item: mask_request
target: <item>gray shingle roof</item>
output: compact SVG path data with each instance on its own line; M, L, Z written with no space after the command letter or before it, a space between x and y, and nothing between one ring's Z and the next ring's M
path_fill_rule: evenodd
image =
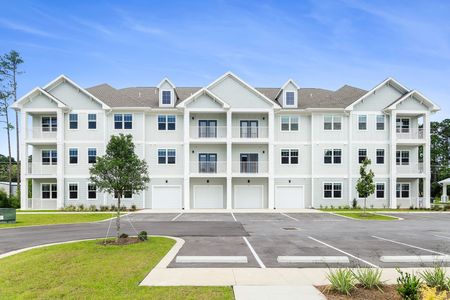
M116 89L106 83L87 88L89 92L108 105L112 107L147 107L156 108L159 104L158 87L131 87L120 89ZM346 85L335 91L317 88L300 88L298 91L298 109L315 108L344 108L351 104L368 91L347 85ZM201 89L200 87L177 87L175 90L177 97L177 104ZM268 98L276 103L280 104L276 98L281 88L255 88Z

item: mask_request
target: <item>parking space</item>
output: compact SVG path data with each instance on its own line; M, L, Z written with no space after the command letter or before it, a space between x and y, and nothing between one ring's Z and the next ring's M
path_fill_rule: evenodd
M450 220L450 212L444 212L422 213L418 212L410 213L389 213L391 212L383 214L397 217L405 219L403 220L422 221L431 221L429 220L436 222L449 222Z
M285 216L284 214L278 213L234 213L235 219L239 222L245 223L250 222L265 222L282 221L286 221L290 219L290 218Z
M178 213L132 213L126 216L127 217L132 221L135 222L155 222L166 221L170 221L175 218L178 214Z
M234 222L234 219L231 213L183 213L175 220L178 221L209 221L228 222Z

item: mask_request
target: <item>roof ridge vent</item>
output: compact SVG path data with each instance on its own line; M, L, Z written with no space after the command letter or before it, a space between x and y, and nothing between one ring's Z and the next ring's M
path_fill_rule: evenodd
M138 98L141 98L141 92L139 90L138 94Z

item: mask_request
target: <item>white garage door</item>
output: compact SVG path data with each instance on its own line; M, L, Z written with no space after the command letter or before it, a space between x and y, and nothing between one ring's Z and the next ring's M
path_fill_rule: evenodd
M152 209L182 209L182 190L181 186L152 186Z
M194 208L206 209L215 208L224 208L223 201L223 185L196 185L193 187L194 203Z
M263 185L236 185L234 188L234 208L263 208Z
M277 209L284 208L304 208L304 190L303 186L275 186L275 206Z

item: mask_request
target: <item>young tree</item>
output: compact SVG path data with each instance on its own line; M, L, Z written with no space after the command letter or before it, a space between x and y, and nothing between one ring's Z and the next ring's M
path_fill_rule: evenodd
M1 57L0 58L0 76L4 77L7 80L11 94L13 103L17 101L17 76L23 73L22 71L19 71L19 66L24 62L18 51L12 50ZM17 173L16 178L18 194L20 193L20 160L19 137L19 122L18 113L19 112L15 111L15 118L16 140L16 149L17 169Z
M4 118L0 122L5 124L4 130L5 129L7 133L8 159L8 169L9 195L12 195L12 167L11 146L11 139L10 132L13 127L9 120L9 116L8 112L10 104L11 94L9 90L5 86L0 76L0 116Z
M95 184L98 190L115 195L117 202L117 216L116 220L117 240L120 236L120 217L121 199L125 192L137 193L138 194L146 188L147 184L150 180L148 174L148 167L145 160L141 160L135 152L135 146L132 140L132 136L120 134L119 136L112 136L106 148L106 152L104 156L97 157L96 163L90 169L90 181Z
M366 204L367 198L375 192L375 185L373 180L374 176L374 174L372 170L367 171L366 168L371 164L371 160L366 158L363 162L360 167L360 177L357 182L356 188L360 196L364 197L364 205L363 209L364 215L366 212Z

